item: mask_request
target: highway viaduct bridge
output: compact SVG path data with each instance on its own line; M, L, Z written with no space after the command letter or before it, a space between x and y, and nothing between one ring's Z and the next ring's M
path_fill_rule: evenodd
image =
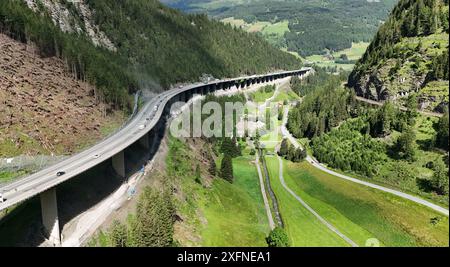
M205 83L198 83L183 87L172 89L160 94L145 104L143 108L121 129L115 134L93 146L60 162L21 179L5 185L0 185L0 191L5 199L0 205L0 211L35 196L39 195L40 199L42 222L45 234L49 241L56 246L61 244L60 224L59 220L56 187L66 181L91 169L106 161L110 161L112 167L117 175L126 178L127 160L125 153L132 146L137 144L147 150L155 150L155 144L162 139L167 120L170 116L172 103L181 102L186 102L195 95L204 95L219 90L226 90L234 88L244 88L256 84L265 83L291 76L297 76L301 77L310 73L311 68L303 68L299 70L279 72L261 75L257 75L221 80L216 80Z

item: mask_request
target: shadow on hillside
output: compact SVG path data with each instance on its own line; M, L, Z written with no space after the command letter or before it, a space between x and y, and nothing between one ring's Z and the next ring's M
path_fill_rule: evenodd
M79 215L95 206L115 191L128 179L120 177L113 171L111 159L107 159L102 163L80 175L72 178L68 181L61 184L57 187L58 215L59 215L60 229L62 230L66 224ZM16 208L0 218L0 247L33 247L41 245L45 240L41 218L41 208L39 195L22 203ZM125 150L126 164L126 178L138 171L147 161L152 159L158 150L165 132L162 126L155 139L151 138L151 145L149 149L145 148L138 143L135 143Z
M43 228L41 219L40 202L39 197L35 197L20 204L0 219L0 247L36 247L43 243L45 240L43 233Z
M421 191L429 193L433 191L434 189L434 188L430 180L422 178L417 178L416 181L418 187Z
M81 175L75 177L58 187L58 206L61 230L63 226L82 213L92 208L117 190L129 177L140 170L147 162L153 158L160 145L164 131L161 136L159 135L155 141L156 143L148 149L142 146L137 142L133 144L125 150L125 156L126 162L125 166L126 172L126 177L124 178L116 174L112 167L111 158L106 161Z

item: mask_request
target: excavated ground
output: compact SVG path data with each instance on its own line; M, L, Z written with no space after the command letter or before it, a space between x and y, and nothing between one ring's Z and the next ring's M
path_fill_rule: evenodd
M24 154L30 155L43 154L70 154L100 139L117 127L124 121L124 115L120 112L114 111L108 106L102 103L97 97L95 87L85 82L75 79L65 66L63 61L55 57L47 58L40 58L32 47L13 40L5 35L0 34L0 157L9 157Z

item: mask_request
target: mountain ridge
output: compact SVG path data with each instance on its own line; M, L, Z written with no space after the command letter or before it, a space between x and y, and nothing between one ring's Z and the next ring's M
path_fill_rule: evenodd
M390 100L403 101L409 94L414 93L418 95L420 108L435 111L443 112L445 106L448 106L448 81L449 77L448 70L448 40L449 24L448 20L449 8L448 0L420 0L416 1L406 0L401 0L392 12L388 20L379 30L374 39L363 56L357 63L348 80L348 85L355 90L358 95L374 100Z

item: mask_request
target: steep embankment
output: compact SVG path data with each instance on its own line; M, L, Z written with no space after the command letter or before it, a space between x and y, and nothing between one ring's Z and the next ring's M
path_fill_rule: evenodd
M448 55L449 7L448 0L401 0L394 9L386 23L381 27L363 57L357 64L349 79L348 84L353 87L358 95L375 100L400 99L413 92L418 92L421 108L442 112L443 106L448 105L448 84L449 74Z
M122 118L117 112L110 112L110 107L98 101L96 97L96 87L76 79L73 75L65 69L63 61L55 57L43 58L39 57L33 49L0 33L0 158L22 154L32 155L39 154L53 154L71 153L81 146L100 138L110 129L120 125Z
M106 101L124 107L130 104L129 93L139 88L148 88L157 90L178 82L197 81L204 72L219 77L234 77L244 73L266 72L270 70L299 68L300 63L295 57L276 49L255 34L249 34L216 21L212 21L203 15L186 15L164 6L155 0L130 0L126 1L88 0L75 1L25 0L17 1L8 0L0 2L0 30L23 42L34 42L43 56L59 56L67 62L67 66L80 78L85 79L96 85Z

